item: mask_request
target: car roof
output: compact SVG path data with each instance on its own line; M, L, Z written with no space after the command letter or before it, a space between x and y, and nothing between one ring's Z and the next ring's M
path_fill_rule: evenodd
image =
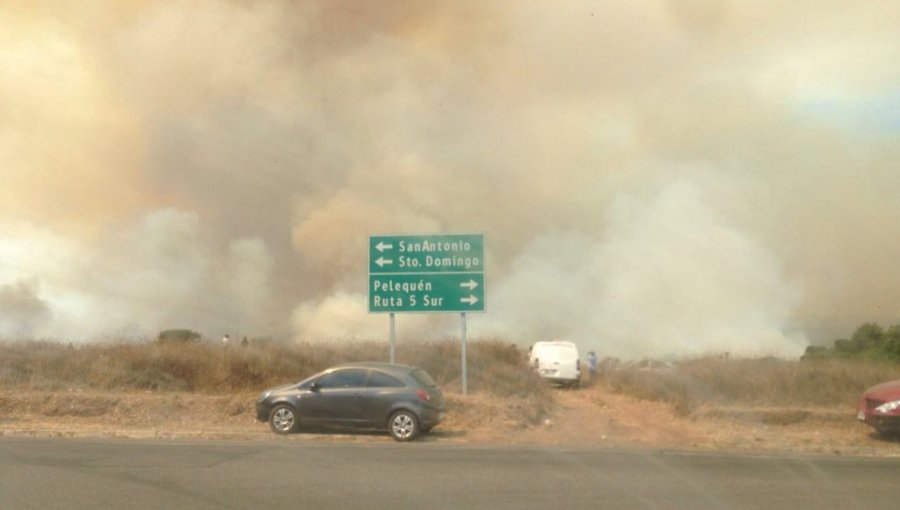
M419 369L418 367L400 364L393 364L385 362L354 362L337 365L332 369L345 368L364 368L375 369L398 374L407 374Z

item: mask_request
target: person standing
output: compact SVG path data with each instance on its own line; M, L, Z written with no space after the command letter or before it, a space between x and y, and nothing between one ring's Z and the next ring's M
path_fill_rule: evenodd
M228 346L230 342L230 338L228 334L225 334L221 340L223 347L227 347Z
M587 357L589 376L589 383L593 383L596 376L597 370L598 360L596 355L593 351L589 351Z

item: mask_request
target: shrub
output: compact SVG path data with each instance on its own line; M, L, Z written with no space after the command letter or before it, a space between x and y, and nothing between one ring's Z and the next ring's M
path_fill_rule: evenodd
M802 359L806 360L815 359L825 359L842 358L879 360L900 362L900 325L892 325L886 330L876 323L867 322L861 325L856 329L850 339L838 339L833 342L833 347L815 346L808 346Z
M790 406L835 406L852 407L866 388L883 381L900 378L900 367L895 363L867 360L841 359L808 359L802 362L772 358L751 359L704 357L680 361L673 370L647 371L628 369L613 369L603 372L601 380L611 390L645 399L670 403L682 415L701 405Z
M201 336L199 333L188 329L172 329L159 332L158 341L161 343L169 342L176 343L181 343L196 342L200 340Z

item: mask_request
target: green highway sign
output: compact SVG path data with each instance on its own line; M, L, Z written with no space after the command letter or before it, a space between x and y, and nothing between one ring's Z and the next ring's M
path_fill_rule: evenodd
M484 273L452 273L450 274L369 274L369 312L437 312L484 311Z
M369 237L369 312L463 312L484 311L484 243L482 234L433 234L429 235L378 235Z
M371 236L369 240L369 274L416 273L483 272L484 261L483 234L451 234L449 235L415 235Z

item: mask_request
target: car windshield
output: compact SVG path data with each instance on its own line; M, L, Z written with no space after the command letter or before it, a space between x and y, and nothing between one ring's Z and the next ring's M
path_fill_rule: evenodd
M418 370L414 370L411 374L412 377L421 384L426 387L430 387L437 386L437 383L433 380L429 374L419 368Z
M573 361L578 359L577 347L567 344L544 344L538 346L534 352L535 356L543 360L548 361L552 360L559 361Z
M549 349L550 357L555 357L562 361L573 361L578 359L578 355L577 351L574 347L570 346L558 346L553 349Z

